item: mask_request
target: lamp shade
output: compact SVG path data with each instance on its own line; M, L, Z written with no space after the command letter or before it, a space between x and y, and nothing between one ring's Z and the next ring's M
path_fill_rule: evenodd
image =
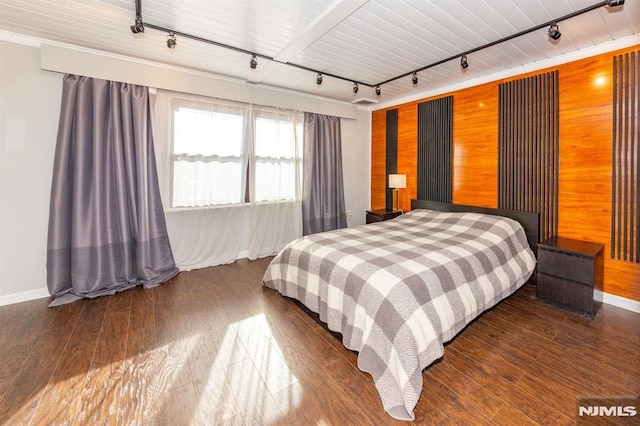
M390 174L389 177L389 188L399 189L406 188L406 175L404 174Z

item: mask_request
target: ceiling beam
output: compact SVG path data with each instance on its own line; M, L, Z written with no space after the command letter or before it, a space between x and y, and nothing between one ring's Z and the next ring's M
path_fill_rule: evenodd
M314 22L301 34L296 35L291 43L274 56L275 61L286 63L300 53L358 10L370 0L341 0L336 3Z
M273 57L274 62L287 63L293 58L302 52L343 21L354 13L370 0L339 0L330 7L307 28L303 32L292 37L292 41ZM254 71L247 80L247 82L254 83L258 83L268 76L269 72L269 65L273 62L269 62Z

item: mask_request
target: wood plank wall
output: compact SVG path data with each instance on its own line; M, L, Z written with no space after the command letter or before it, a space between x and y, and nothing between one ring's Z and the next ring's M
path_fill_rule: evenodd
M613 56L639 50L640 45L631 47L513 77L391 107L398 109L398 173L407 174L407 188L400 191L399 202L402 210L410 210L410 198L416 198L417 120L418 103L448 95L454 95L453 160L453 203L497 207L498 192L498 87L500 83L544 72L559 70L560 124L558 235L564 237L573 238L605 244L605 253L610 254L612 166L612 104ZM371 209L385 208L385 109L372 112ZM605 271L604 292L640 301L640 265L612 259L605 255Z

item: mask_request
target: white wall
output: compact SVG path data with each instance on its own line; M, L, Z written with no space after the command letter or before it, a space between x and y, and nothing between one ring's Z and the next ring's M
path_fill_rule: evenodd
M40 48L0 41L0 220L0 306L49 295L46 289L46 250L50 188L62 86L62 74L40 70ZM355 119L341 118L346 209L354 215L348 222L350 227L365 223L365 211L370 206L370 111L356 110ZM326 111L332 102L319 102L318 98L309 98L309 103ZM228 83L221 81L216 83L220 95L229 91ZM294 95L274 91L272 96L279 96L282 103ZM350 114L343 106L336 105L336 115L344 116ZM294 103L298 104L303 96L296 94Z
M40 49L0 41L0 304L12 303L27 299L46 296L46 248L51 177L59 114L62 85L60 75L40 70Z
M348 222L349 227L365 224L366 210L370 208L371 137L371 111L358 110L357 120L341 119L342 141L343 169L344 188L346 209L353 216Z

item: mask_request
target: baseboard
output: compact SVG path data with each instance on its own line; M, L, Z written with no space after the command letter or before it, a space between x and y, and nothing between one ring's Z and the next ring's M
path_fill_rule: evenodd
M601 300L606 304L611 305L625 309L633 312L640 313L640 301L637 301L619 296L607 293L602 292L595 290L594 298Z
M10 305L46 297L50 297L50 294L47 288L39 289L23 292L0 296L0 306Z

